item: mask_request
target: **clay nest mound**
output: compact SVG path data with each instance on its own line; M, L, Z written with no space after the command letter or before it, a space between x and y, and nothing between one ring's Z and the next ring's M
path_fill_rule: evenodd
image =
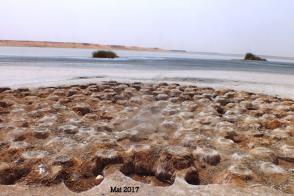
M96 51L92 53L92 57L95 58L118 58L118 55L115 53L111 51Z

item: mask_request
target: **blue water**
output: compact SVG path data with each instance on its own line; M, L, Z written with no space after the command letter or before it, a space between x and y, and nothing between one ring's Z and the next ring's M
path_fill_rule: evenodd
M238 71L260 72L269 73L294 74L294 61L283 59L270 59L270 61L264 62L242 61L242 56L234 55L230 55L194 53L162 52L149 52L127 51L115 51L121 58L111 60L95 59L91 58L91 54L94 50L86 49L66 49L54 48L4 47L0 47L0 66L3 65L13 64L15 66L32 66L36 65L40 66L61 67L96 67L128 69L144 70L147 71L151 69L156 70L215 70Z

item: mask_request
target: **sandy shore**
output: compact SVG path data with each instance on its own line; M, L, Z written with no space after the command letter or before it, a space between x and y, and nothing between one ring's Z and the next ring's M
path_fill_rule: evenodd
M10 40L0 40L0 46L9 47L39 47L60 48L71 48L90 49L111 50L128 50L149 51L163 51L162 49L156 48L149 48L133 46L115 45L108 45L89 43L84 43L64 42L58 42L38 41L30 41Z
M87 66L83 67L75 67L41 66L32 65L18 66L9 64L9 65L0 65L0 87L10 87L14 88L25 87L42 87L91 83L112 80L123 82L132 82L136 81L147 82L161 82L159 81L175 82L187 85L195 85L205 87L211 87L217 89L231 89L240 90L257 93L263 93L274 96L278 96L284 98L290 98L294 99L294 79L293 75L255 72L229 71L207 70L172 71L166 70L149 70L145 72L141 70L131 70L116 68L94 67Z
M104 82L98 84L76 85L61 87L27 89L23 88L12 90L1 88L0 97L0 185L17 185L20 191L22 186L31 185L44 185L54 187L62 182L72 192L83 192L95 187L120 184L118 179L129 179L128 183L139 186L144 190L140 194L156 192L174 194L176 190L181 195L196 193L210 195L217 195L221 187L207 186L195 188L199 185L228 184L232 187L226 189L227 195L251 195L250 190L265 194L282 195L286 193L294 193L293 163L294 159L294 100L283 99L266 95L232 90L218 90L187 85L160 83L130 83ZM9 194L5 186L0 186L2 190ZM58 187L60 192L68 189ZM266 188L252 189L257 186ZM162 187L162 191L154 187Z

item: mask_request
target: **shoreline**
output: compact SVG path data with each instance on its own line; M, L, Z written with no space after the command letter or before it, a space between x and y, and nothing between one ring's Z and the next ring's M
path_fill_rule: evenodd
M58 184L64 186L56 193L72 191L86 194L88 191L100 190L100 186L109 186L109 182L119 186L122 179L143 189L144 193L156 190L173 194L175 190L192 191L207 193L207 188L213 187L210 193L215 194L227 184L234 188L227 188L228 194L242 193L249 194L257 183L264 187L267 193L294 193L293 165L294 155L294 100L279 98L265 95L225 89L202 88L191 85L183 85L167 83L122 83L114 81L97 83L43 88L6 90L0 93L0 131L1 146L0 151L0 184L10 184L15 186L32 184L41 185L51 186ZM0 186L9 194L5 186ZM263 189L256 189L260 194ZM276 190L270 189L277 186ZM193 189L199 185L199 189Z
M294 99L294 79L293 75L256 72L233 71L187 70L182 71L156 70L149 70L145 72L141 70L132 69L128 70L120 68L115 68L93 67L89 66L81 67L62 67L50 66L44 67L35 65L31 66L23 65L25 66L0 65L0 87L9 87L13 88L28 87L32 87L36 88L40 87L69 85L76 84L83 84L99 82L110 80L114 80L122 82L144 82L153 83L166 82L171 83L175 82L181 84L192 85L196 85L200 87L210 87L218 89L231 89L256 93L262 93L283 98L289 98Z
M85 43L67 42L63 42L43 41L37 41L17 40L0 40L0 47L31 47L52 48L60 48L87 49L91 49L112 50L127 50L148 51L166 51L164 50L159 48L155 48L141 47L135 46L115 45L98 44L92 43Z
M0 40L0 47L29 47L52 48L61 48L84 49L94 49L121 50L129 50L142 51L165 52L188 53L195 54L212 55L233 56L243 58L244 54L231 53L211 52L190 51L186 50L169 49L165 49L156 47L147 47L133 46L119 45L101 44L91 43L69 42L64 42L44 41L40 41L18 40ZM274 59L279 59L283 61L285 60L294 61L294 57L288 56L277 56L273 55L261 54L260 56L265 58Z

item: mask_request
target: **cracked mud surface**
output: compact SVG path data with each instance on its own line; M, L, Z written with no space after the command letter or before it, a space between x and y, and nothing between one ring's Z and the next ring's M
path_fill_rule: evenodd
M33 89L0 89L0 184L5 185L19 184L24 185L39 185L54 186L63 182L71 191L78 192L86 191L98 185L114 172L119 171L134 180L155 186L166 187L171 186L177 178L182 179L191 185L226 184L242 187L261 185L275 189L285 193L294 193L294 101L258 94L228 90L216 90L209 88L199 88L195 86L181 86L177 84L167 84L119 83L111 81L98 84L81 85Z

